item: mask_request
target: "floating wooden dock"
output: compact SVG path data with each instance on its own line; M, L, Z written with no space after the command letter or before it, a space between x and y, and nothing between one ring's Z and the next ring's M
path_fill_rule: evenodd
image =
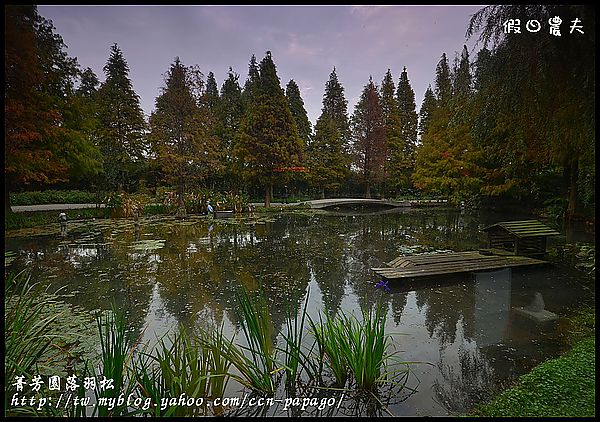
M470 251L466 252L440 253L399 257L387 263L388 267L378 268L371 268L375 273L387 279L410 278L485 270L500 269L510 267L545 264L547 261L521 256L507 255L503 253L495 254L490 251L485 253L477 251Z

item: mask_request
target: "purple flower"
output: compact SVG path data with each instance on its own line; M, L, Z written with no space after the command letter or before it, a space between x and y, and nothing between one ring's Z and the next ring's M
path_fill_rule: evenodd
M384 288L388 293L392 291L388 285L388 281L383 279L377 283L375 287L378 288Z

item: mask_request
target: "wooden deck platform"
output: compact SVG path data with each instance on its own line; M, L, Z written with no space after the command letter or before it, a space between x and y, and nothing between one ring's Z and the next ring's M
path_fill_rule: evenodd
M445 274L497 269L512 267L531 265L545 264L548 262L532 258L520 256L491 254L483 254L477 251L470 251L466 252L443 253L408 256L399 257L387 263L388 267L378 268L371 268L375 273L387 279L411 278Z

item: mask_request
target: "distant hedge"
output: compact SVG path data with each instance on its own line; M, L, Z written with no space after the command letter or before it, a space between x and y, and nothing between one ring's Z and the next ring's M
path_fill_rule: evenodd
M96 203L98 193L75 190L47 190L45 191L38 191L15 193L10 193L11 205L30 205L53 204L71 204ZM101 193L100 200L102 201L105 195Z

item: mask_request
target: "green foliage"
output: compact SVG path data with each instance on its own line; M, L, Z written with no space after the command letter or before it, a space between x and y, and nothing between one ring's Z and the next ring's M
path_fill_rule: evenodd
M399 126L398 138L393 138L389 146L392 164L390 170L390 175L394 181L394 185L399 188L411 188L410 174L414 171L415 159L415 152L417 143L418 121L418 117L416 110L415 95L407 75L406 67L405 66L400 76L396 94L398 110Z
M315 338L320 359L319 366L325 364L334 375L336 380L335 386L343 388L349 380L357 390L375 392L379 386L390 381L395 378L401 373L408 375L406 371L393 368L394 364L388 365L394 354L387 354L391 337L385 334L386 308L379 303L376 308L369 311L363 311L362 320L353 315L342 313L333 319L327 314L324 323L319 315L319 324L310 320L311 328Z
M87 123L74 90L74 82L79 73L77 60L68 56L62 39L54 30L52 23L39 15L35 5L10 5L5 8L5 35L6 41L5 60L5 192L33 181L49 184L67 180L73 176L93 175L101 169L98 153L87 133Z
M312 133L311 124L308 118L307 113L304 107L304 103L301 97L299 88L294 80L290 80L286 86L285 94L288 101L289 107L297 127L298 133L304 144L304 146L309 145L312 137Z
M75 190L46 190L42 191L35 191L15 193L11 193L11 205L28 205L51 204L74 204L95 203L98 198L98 194L94 192L90 192Z
M278 174L275 170L280 167L299 165L299 161L303 153L303 144L298 132L294 119L290 111L288 102L281 87L270 52L267 52L260 64L258 81L249 102L241 124L239 142L236 146L235 154L243 164L243 172L247 180L252 180L263 185L265 189L265 205L269 206L271 199L271 188Z
M529 373L520 377L516 385L506 391L489 403L479 406L471 413L475 416L508 417L593 417L595 413L595 336L582 341L566 354L558 358L547 361L536 367Z
M418 134L422 137L424 133L426 133L429 127L429 123L431 119L433 113L436 108L436 99L434 95L430 85L429 85L424 95L424 99L419 112L419 117Z
M522 37L504 34L499 23L511 18L526 21L533 15L539 16L540 22L558 16L570 23L576 18L582 21L593 21L595 14L593 7L584 5L533 5L525 7L508 5L486 7L473 15L467 33L469 37L479 32L479 39L485 46L492 44L492 50L483 50L478 56L477 66L478 72L475 82L477 107L472 133L485 158L487 171L494 185L519 188L510 193L523 196L531 194L532 177L554 166L560 166L564 171L564 196L568 198L567 217L573 216L577 210L579 175L582 168L586 167L584 180L589 181L594 171L589 164L595 149L595 77L594 68L595 51L594 30L574 37L563 37L559 40L547 32L541 38L530 35Z
M218 175L220 179L220 185L230 189L239 186L240 178L240 169L234 155L235 146L239 139L239 131L242 117L244 113L244 105L242 99L242 92L238 81L239 77L230 67L227 79L223 82L219 104L217 111L217 134L220 144L219 148L222 152L222 162L221 173Z
M97 337L89 330L92 320L91 316L83 310L69 305L62 301L63 295L59 296L55 293L50 293L39 284L31 282L31 272L26 269L17 274L9 273L5 279L5 369L4 376L6 381L5 396L5 416L25 415L44 416L61 416L61 410L51 406L46 406L40 411L33 407L27 406L9 409L8 402L17 389L14 385L17 376L24 376L24 380L30 380L35 374L44 378L51 375L67 376L68 367L77 370L73 364L77 359L92 359L96 357L95 347L97 343ZM55 393L45 386L35 395L38 397L54 397Z
M563 197L555 197L544 201L546 214L548 215L549 219L555 223L560 225L564 220L565 215L568 203L567 199Z
M339 191L345 183L350 172L351 157L350 152L351 131L347 108L347 101L344 95L344 89L338 79L335 66L326 84L323 99L322 112L316 123L314 139L308 147L308 163L310 171L309 178L311 185L321 190L321 196L325 198L325 190L334 191Z
M136 195L131 195L124 192L111 192L105 197L104 202L106 207L110 212L111 217L116 218L128 218L137 216L140 217L145 209L145 203L146 205L151 198L147 195L138 194Z
M48 225L56 225L58 232L58 211L41 211L37 212L29 212L9 213L5 214L5 230L13 230ZM89 209L83 209L65 210L69 221L80 219L107 218L110 216L110 210L103 208L91 208Z
M358 169L361 180L365 186L365 198L371 198L370 190L372 186L378 186L385 178L385 164L387 153L387 145L385 135L385 126L377 88L370 77L369 83L365 86L352 117L352 129L354 141L353 148L354 164Z
M128 350L133 340L128 332L124 312L113 305L112 312L96 313L96 321L100 337L101 353L101 368L98 373L93 367L93 375L97 380L108 379L113 379L114 389L102 389L98 380L95 391L97 404L102 396L113 400L123 393L127 398L133 390L134 384L128 376L128 367L131 356ZM105 406L96 406L95 409L100 417L113 416L127 416L130 412L125 402L110 409Z
M129 68L121 50L116 44L112 44L110 54L104 69L106 79L99 89L96 95L98 111L98 145L105 163L104 176L107 187L112 190L116 190L122 187L130 187L138 170L147 148L145 137L146 124L143 112L140 106L139 97L133 89L132 83L129 77Z
M309 180L312 185L321 189L323 199L325 196L325 190L332 191L337 191L341 189L347 177L349 170L349 157L345 152L341 137L336 126L336 122L332 119L322 115L317 121L315 128L315 136L308 149Z
M178 57L169 69L162 93L156 98L156 109L150 117L150 132L149 137L161 172L165 175L167 183L177 185L179 199L183 200L186 185L201 183L213 172L218 172L220 165L220 152L218 148L218 140L215 134L216 118L212 103L216 102L213 91L212 96L203 92L202 74L196 66L184 66Z

